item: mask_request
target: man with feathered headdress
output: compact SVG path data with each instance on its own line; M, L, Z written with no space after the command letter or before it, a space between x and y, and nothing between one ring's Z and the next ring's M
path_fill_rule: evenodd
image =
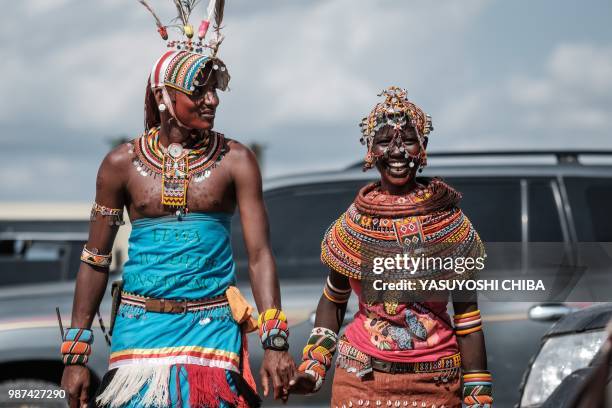
M246 332L258 330L265 353L261 373L265 396L272 387L276 398L286 398L284 391L296 368L287 352L288 322L281 308L278 281L269 243L267 218L262 196L260 172L254 154L241 144L212 130L218 103L217 89L226 90L230 78L226 66L216 55L223 38L220 32L224 1L212 0L196 34L189 20L198 0L174 1L178 14L178 25L164 26L146 1L139 0L154 16L161 36L167 41L169 28L178 28L184 36L182 40L168 42L169 49L155 63L149 77L145 101L145 132L139 137L111 151L99 167L88 242L81 255L82 265L78 273L71 326L65 331L61 350L65 365L62 386L68 391L72 407L88 402L89 372L86 367L93 343L92 321L107 285L112 245L126 206L132 227L129 243L129 258L124 267L123 281L114 293L114 317L111 322L112 342L109 368L96 397L97 406L122 407L195 407L258 406L260 402L249 367ZM251 317L252 308L236 288L235 266L230 245L230 223L237 205L239 209L244 238L249 257L249 270L255 301L260 312L258 322ZM210 23L214 23L212 40L205 42Z

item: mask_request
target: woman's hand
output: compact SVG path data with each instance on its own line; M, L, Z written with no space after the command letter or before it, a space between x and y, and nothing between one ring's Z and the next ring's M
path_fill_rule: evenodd
M89 390L91 382L91 375L89 370L87 367L80 365L69 365L64 368L61 384L61 387L67 392L69 400L69 408L82 408L86 407L89 400Z
M316 391L315 390L316 382L313 376L309 374L301 372L297 372L296 374L289 383L289 393L302 394L310 394Z

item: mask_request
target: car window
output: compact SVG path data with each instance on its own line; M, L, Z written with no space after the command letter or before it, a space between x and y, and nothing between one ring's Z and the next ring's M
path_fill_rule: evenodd
M0 255L0 286L34 283L56 282L62 280L74 279L78 270L80 262L79 255L85 241L50 241L20 240L3 240Z
M531 242L562 242L563 240L559 211L556 204L553 193L553 180L530 180L528 186L528 240Z
M303 279L310 278L319 279L328 273L320 261L320 247L322 238L326 230L348 207L353 200L359 188L366 184L363 180L337 183L325 183L313 185L290 187L266 192L264 196L269 217L271 244L281 279ZM238 216L233 219L232 229L234 257L237 263L239 279L246 277L246 253L242 238L242 232Z
M498 178L455 178L449 177L444 180L463 194L460 206L477 230L483 242L521 242L521 199L520 184L518 179Z
M612 179L606 178L571 177L565 179L566 186L578 240L584 242L612 242L612 215L610 211L612 204Z
M79 256L87 235L88 221L9 221L1 220L0 225L0 286L36 283L56 282L62 280L74 279L80 264Z

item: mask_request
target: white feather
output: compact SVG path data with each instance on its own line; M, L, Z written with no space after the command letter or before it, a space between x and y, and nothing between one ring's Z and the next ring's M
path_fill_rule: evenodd
M209 3L207 10L207 14L206 21L207 21L211 22L214 14L217 0L210 0Z

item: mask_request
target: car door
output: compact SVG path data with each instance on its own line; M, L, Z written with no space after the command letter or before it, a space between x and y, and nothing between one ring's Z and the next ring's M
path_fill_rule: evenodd
M529 251L531 241L542 240L562 240L560 208L555 200L555 180L550 178L491 177L449 177L445 180L463 194L460 206L476 228L485 244L488 256L482 278L489 278L488 273L499 279L515 276L529 277L531 273ZM540 338L547 330L550 325L528 320L527 312L533 302L515 301L510 292L507 298L480 299L479 306L483 315L488 363L488 367L493 373L495 385L495 406L500 407L511 407L519 401L518 391L523 372L528 365L530 357L537 352Z

